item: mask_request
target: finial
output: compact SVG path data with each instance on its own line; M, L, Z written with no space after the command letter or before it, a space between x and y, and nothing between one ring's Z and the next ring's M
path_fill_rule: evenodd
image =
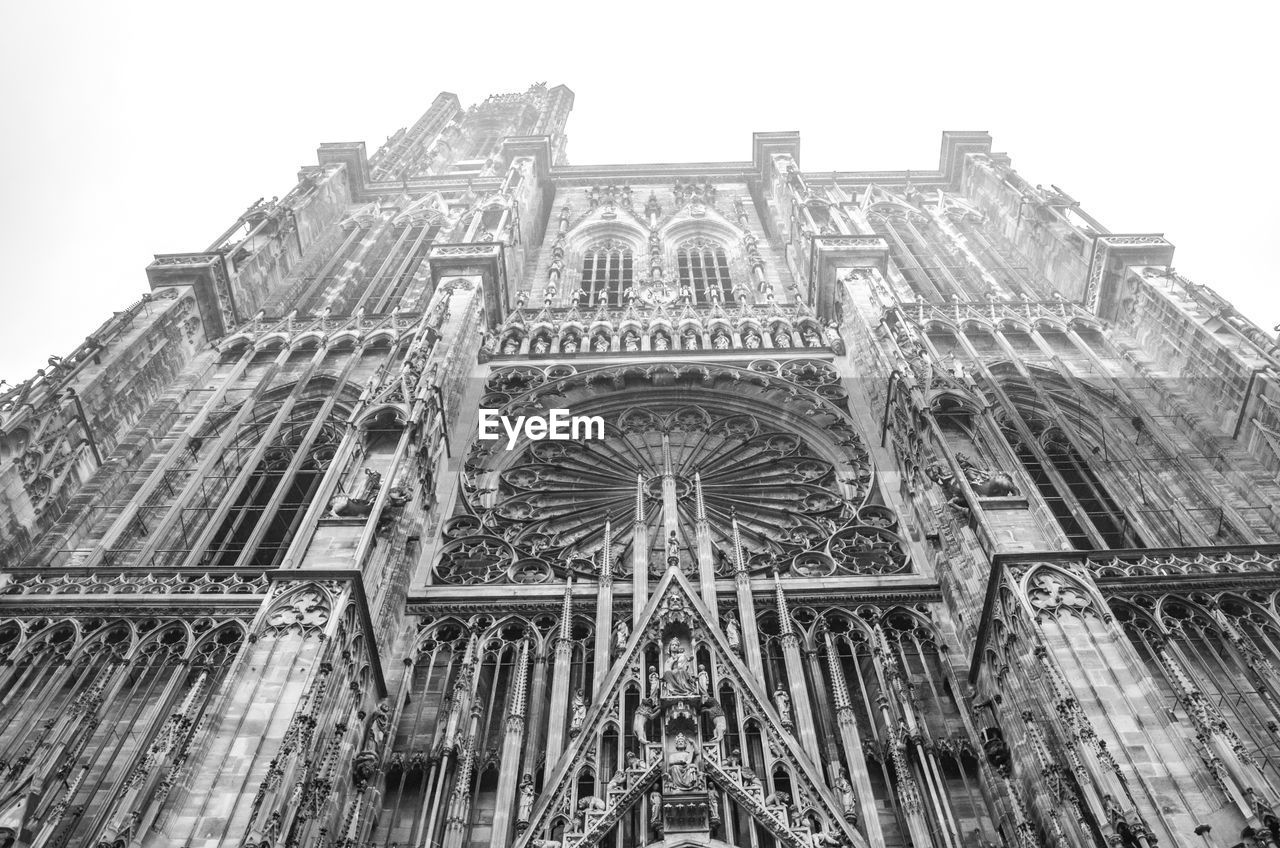
M695 492L695 516L698 521L706 521L706 512L700 472L695 472L694 478Z
M601 580L610 580L613 576L613 568L611 538L611 522L606 520L604 531L603 545L601 551L601 557L600 572Z
M792 635L793 631L790 619L787 605L780 578L779 572L775 569L773 575L775 586L776 600L779 618L779 622L780 632L782 636Z
M526 635L522 641L515 679L515 689L512 700L511 717L516 718L523 718L525 711L527 690L528 668L528 657L530 642Z
M731 509L732 540L735 569L735 573L742 574L746 574L747 570L745 561L742 555L742 545L739 526L736 514L736 507Z
M567 640L572 631L570 626L573 620L573 574L572 570L564 580L564 608L560 610L560 638Z
M828 631L825 635L828 652L828 660L832 683L833 696L837 710L851 706L846 681L834 640Z
M637 472L637 483L635 507L635 519L638 524L643 523L644 519L644 478L642 473Z

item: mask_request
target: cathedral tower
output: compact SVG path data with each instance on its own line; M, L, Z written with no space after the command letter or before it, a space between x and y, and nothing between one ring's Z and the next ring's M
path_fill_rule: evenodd
M568 166L565 130L573 92L540 84L465 108L448 92L369 157L362 143L324 144L285 196L256 202L202 252L159 255L146 271L151 291L0 402L0 846L127 848L538 848L906 846L917 848L1280 845L1280 482L1280 392L1276 343L1213 292L1172 269L1173 246L1157 234L1113 234L1060 189L1029 185L981 132L945 132L937 171L806 173L796 133L756 133L748 160L692 165ZM601 422L589 438L481 437L481 408L514 419L563 411Z

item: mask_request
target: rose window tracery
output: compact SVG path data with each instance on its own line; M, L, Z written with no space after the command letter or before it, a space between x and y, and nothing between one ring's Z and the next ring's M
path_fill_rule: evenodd
M739 565L734 546L735 520L744 568L758 574L776 570L785 577L818 578L834 574L893 574L911 570L894 513L876 498L867 451L847 414L847 399L834 367L820 360L755 360L746 369L704 364L605 368L579 373L570 366L503 368L489 377L483 404L507 416L542 415L555 408L604 419L604 438L520 441L510 452L505 438L476 440L463 461L462 502L444 527L444 543L434 565L434 578L446 583L542 583L563 579L567 572L592 581L601 576L607 524L611 532L608 567L613 578L628 579L638 561L657 577L673 562L690 577L699 569L699 509L705 517L715 573L729 577Z

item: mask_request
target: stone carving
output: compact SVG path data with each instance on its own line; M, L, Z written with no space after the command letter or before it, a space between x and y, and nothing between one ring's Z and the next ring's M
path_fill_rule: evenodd
M676 735L667 757L668 766L666 776L668 788L675 791L694 791L702 788L701 772L696 763L697 759L696 747L682 731Z

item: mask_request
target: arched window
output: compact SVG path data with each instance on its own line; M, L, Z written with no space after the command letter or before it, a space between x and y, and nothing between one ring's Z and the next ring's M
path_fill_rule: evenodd
M718 290L718 299L725 303L734 302L727 254L723 246L712 240L702 237L696 237L681 244L677 252L677 263L680 285L690 287L698 304L706 304L714 300L712 292Z
M322 399L311 399L298 405L237 494L229 510L202 556L202 565L233 566L249 558L251 564L269 566L280 563L318 488L342 435L342 415L331 414L328 420L316 426L315 417L322 407ZM248 447L260 429L252 426L238 444Z
M623 292L633 285L633 254L630 246L613 239L606 239L592 245L584 254L582 271L581 288L588 293L588 304L599 304L607 298L607 302L613 305L621 304Z
M1021 409L1023 419L1034 436L1036 444L1026 443L1010 423L1002 428L1006 438L1074 547L1085 550L1101 547L1122 548L1142 547L1143 542L1124 511L1108 491L1088 459L1082 456L1062 430L1037 415Z

